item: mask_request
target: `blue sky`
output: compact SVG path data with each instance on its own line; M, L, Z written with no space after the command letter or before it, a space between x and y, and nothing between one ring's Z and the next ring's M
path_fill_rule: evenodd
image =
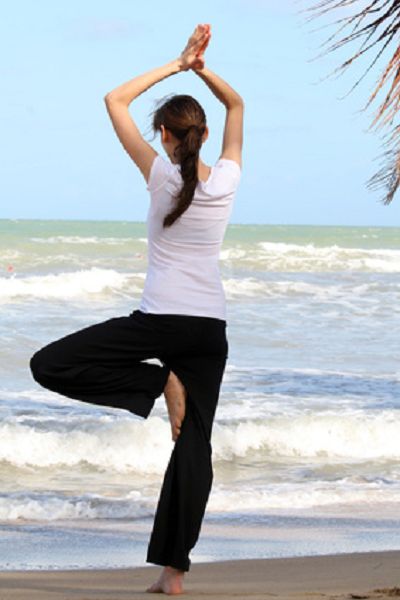
M356 225L400 225L400 197L396 197L388 207L379 202L384 192L367 190L366 181L377 170L382 149L382 133L367 131L378 104L361 113L385 59L354 92L342 99L370 61L354 65L343 77L323 79L350 54L350 48L315 60L329 34L334 33L334 15L310 22L299 11L316 0L203 0L200 4L170 0L167 4L158 0L147 3L130 0L90 0L59 2L25 0L3 5L0 26L3 59L0 71L2 81L1 108L2 133L1 156L1 218L43 218L145 221L149 202L142 174L123 149L112 128L102 97L125 81L177 57L198 22L212 23L212 38L206 53L206 65L230 83L245 100L245 116L242 178L230 222L235 223ZM220 155L225 109L193 72L175 74L149 89L131 104L131 113L146 139L164 155L158 136L152 141L149 116L156 100L169 93L188 93L199 99L207 114L210 136L202 151L202 159L211 166Z

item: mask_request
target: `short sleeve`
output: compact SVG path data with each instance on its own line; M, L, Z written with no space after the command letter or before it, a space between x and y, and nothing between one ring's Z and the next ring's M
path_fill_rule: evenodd
M236 188L239 184L241 177L241 168L238 163L234 160L226 158L220 158L217 162L218 167L222 169L226 180L227 178L231 187Z
M159 189L165 183L168 178L169 171L167 163L161 155L157 154L154 159L150 170L148 182L146 187L148 191L153 192Z

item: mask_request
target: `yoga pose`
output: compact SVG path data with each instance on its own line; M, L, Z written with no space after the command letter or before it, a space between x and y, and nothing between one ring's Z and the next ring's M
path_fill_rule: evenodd
M148 269L139 307L129 314L109 319L72 333L41 348L29 359L33 378L44 387L68 397L90 403L124 409L144 418L148 417L157 398L165 394L174 446L163 481L148 549L146 561L164 567L158 580L145 591L179 595L183 590L183 577L190 567L189 553L197 542L213 479L211 437L212 427L228 353L225 297L218 264L220 250L232 208L233 199L240 180L244 106L242 98L221 78L205 67L204 53L211 36L210 25L197 25L180 57L143 74L116 88L105 96L105 103L116 133L126 151L143 174L150 197L147 225L148 233ZM221 155L213 166L209 167L200 159L199 152L209 133L203 108L191 95L173 95L153 112L154 133L159 132L168 159L163 158L144 140L128 110L129 104L149 87L171 75L190 70L201 78L227 109ZM161 364L147 361L157 358Z

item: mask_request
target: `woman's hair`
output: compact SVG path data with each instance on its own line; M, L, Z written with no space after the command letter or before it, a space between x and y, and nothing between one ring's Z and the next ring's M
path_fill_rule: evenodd
M183 185L177 197L176 207L163 219L163 228L172 225L191 204L198 181L198 172L197 167L200 149L202 144L202 137L206 128L206 116L202 107L196 99L189 95L173 95L153 112L152 126L154 133L161 130L161 124L172 133L179 141L174 153L181 167L181 174L183 181Z

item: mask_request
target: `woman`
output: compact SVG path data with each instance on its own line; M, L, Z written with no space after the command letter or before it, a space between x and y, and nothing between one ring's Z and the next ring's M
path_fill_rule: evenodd
M160 578L146 591L182 594L183 575L190 567L189 553L197 541L213 479L211 439L212 426L228 352L225 300L218 264L219 252L240 178L244 101L230 86L205 66L204 53L211 35L210 25L198 25L179 58L144 74L118 87L105 97L106 106L116 132L124 148L143 174L150 194L150 204L147 222L149 263L140 307L127 316L115 317L68 335L42 348L31 357L30 366L34 379L44 387L77 400L125 409L147 419L157 398L164 392L175 445L164 477L146 561L164 566ZM199 157L200 148L209 135L205 114L200 104L189 95L174 95L156 110L153 116L153 129L160 132L163 146L170 160L163 159L142 137L128 111L129 103L152 85L170 75L192 69L227 108L222 153L213 167L208 167ZM145 362L153 358L159 359L160 364Z

